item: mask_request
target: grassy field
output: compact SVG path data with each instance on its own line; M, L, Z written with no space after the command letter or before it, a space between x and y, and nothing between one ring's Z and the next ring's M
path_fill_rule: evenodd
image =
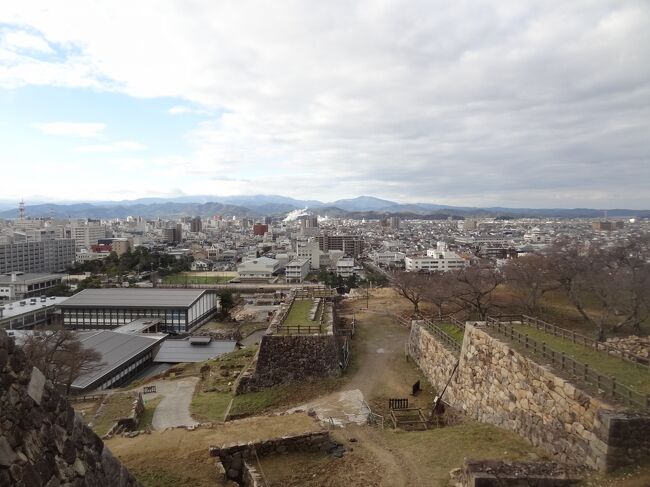
M462 344L464 336L464 331L460 329L456 326L452 324L448 323L435 323L438 327L457 342L460 344Z
M309 318L309 313L314 302L310 300L295 300L292 305L290 310L283 324L292 325L296 325L309 324L313 323Z
M129 415L133 406L134 396L128 393L124 394L117 393L109 396L101 411L100 415L95 421L94 419L92 428L100 437L108 433L108 432L118 418L119 419Z
M650 393L650 373L647 368L641 368L617 358L580 345L529 326L521 325L515 325L515 329L521 333L525 333L531 338L539 342L545 342L547 346L558 352L563 352L568 355L602 373L616 378L618 382L626 385L640 393Z
M225 412L232 398L232 394L228 393L212 392L202 392L198 391L195 395L192 400L190 407L191 414L194 419L200 422L223 422Z
M340 388L344 380L343 378L335 378L304 382L289 383L256 392L235 396L230 412L229 417L241 417L252 416L278 408L294 406L303 402L309 401L321 395L324 395Z
M230 276L220 276L206 275L205 273L198 272L194 273L190 273L174 274L163 277L163 283L168 284L220 284L227 283L234 277Z

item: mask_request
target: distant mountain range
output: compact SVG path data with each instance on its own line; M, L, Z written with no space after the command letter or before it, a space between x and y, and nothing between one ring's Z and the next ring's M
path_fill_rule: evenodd
M148 198L118 201L103 201L76 203L43 203L26 206L26 216L31 217L82 218L106 219L139 216L147 218L221 215L225 217L245 217L282 216L293 210L304 209L323 216L374 219L387 215L396 215L404 218L435 219L479 216L486 217L553 217L570 218L574 217L595 218L604 216L603 210L582 208L570 209L545 209L486 207L459 207L425 203L403 204L370 196L362 196L325 203L315 200L302 200L276 195L260 195L223 197L204 195L170 198ZM610 217L650 217L650 210L611 209L606 212ZM18 212L16 202L10 208L9 201L3 200L0 204L0 218L18 218Z

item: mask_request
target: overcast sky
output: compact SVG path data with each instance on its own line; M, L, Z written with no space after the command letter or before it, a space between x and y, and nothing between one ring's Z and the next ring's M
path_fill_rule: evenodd
M329 200L366 194L401 201L462 205L540 207L650 208L650 1L397 1L141 1L50 1L9 0L0 2L0 199L130 199L148 196L195 194L273 194Z

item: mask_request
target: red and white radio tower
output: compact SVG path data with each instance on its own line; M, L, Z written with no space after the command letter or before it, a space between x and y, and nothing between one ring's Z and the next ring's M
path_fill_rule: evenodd
M21 199L18 206L19 213L19 217L21 221L24 220L25 214L25 205L24 200Z

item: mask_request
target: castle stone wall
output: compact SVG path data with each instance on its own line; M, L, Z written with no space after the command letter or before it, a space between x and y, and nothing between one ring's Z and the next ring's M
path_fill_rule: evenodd
M0 328L0 486L51 486L68 485L129 487L140 485L121 463L114 458L102 441L75 413L73 409L39 370L29 365L25 356L15 345L14 341Z
M541 365L519 353L506 343L495 338L479 327L467 324L458 368L444 396L446 402L478 421L492 424L514 432L552 453L557 461L582 464L598 470L605 471L650 458L650 418L629 413L586 393L567 380L554 374L550 368ZM457 359L420 322L413 322L409 346L410 353L434 387L440 391L449 378Z

